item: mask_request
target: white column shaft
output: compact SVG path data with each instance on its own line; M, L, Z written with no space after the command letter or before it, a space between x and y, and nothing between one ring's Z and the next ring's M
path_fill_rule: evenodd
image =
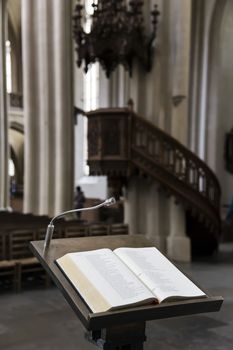
M33 2L29 0L22 0L22 44L23 64L24 68L23 73L23 86L25 127L24 132L25 132L24 151L24 211L27 212L37 213L39 201L38 199L39 187L39 137L38 139L39 131L39 115L38 111L39 107L37 79L38 79L38 70L35 64L35 60L37 59L38 51L38 46L35 40L37 26L36 15L36 9Z
M175 204L175 200L171 200L170 207L170 234L167 238L167 255L172 259L182 262L187 262L191 261L191 245L190 238L186 236L186 228L185 213L183 207L180 205Z
M0 0L0 208L5 208L9 206L9 186L8 163L9 156L8 135L8 122L7 113L6 90L6 66L5 62L6 58L5 53L5 12L6 0Z
M36 214L46 214L52 216L72 206L73 190L73 117L72 84L71 65L72 61L71 42L71 1L64 1L60 0L52 1L42 0L38 1L22 0L22 7L23 25L22 32L23 36L24 90L25 112L25 197L24 210Z
M56 120L55 129L56 160L55 167L55 186L56 198L57 196L55 211L59 212L72 205L74 181L73 175L74 151L73 141L74 137L73 103L72 70L72 48L71 44L72 40L71 27L71 7L72 1L57 0L53 0L54 6L54 30L53 45L56 56L54 68L54 87L55 109L55 116Z

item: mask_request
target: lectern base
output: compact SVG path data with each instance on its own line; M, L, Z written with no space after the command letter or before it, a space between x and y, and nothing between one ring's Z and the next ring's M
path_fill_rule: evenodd
M104 350L143 350L143 344L146 340L145 331L145 323L135 323L131 324L128 324L120 326L116 326L101 330L97 331L93 331L86 333L86 338L100 348Z

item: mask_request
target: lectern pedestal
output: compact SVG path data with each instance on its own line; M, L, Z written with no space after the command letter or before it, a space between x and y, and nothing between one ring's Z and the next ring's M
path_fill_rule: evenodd
M85 251L103 248L115 249L121 247L148 247L154 245L143 236L139 235L121 235L117 236L112 236L90 237L62 239L52 240L49 248L45 254L43 248L44 241L39 241L31 242L30 246L32 251L58 287L89 333L89 340L93 341L105 350L143 350L143 343L146 339L145 334L145 325L147 320L161 319L201 313L219 311L223 301L222 297L214 297L207 294L207 298L203 298L173 302L167 302L157 305L149 305L99 313L93 313L59 268L55 262L59 258L68 253L81 251Z
M106 350L143 350L143 344L146 339L145 332L145 322L140 323L135 323L110 327L99 331L90 331L86 334L86 338L91 342L103 349Z

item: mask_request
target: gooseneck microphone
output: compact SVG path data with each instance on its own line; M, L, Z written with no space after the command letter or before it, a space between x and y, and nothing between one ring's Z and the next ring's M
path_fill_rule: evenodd
M44 244L44 251L48 249L53 235L54 229L54 227L53 222L59 218L71 213L84 211L97 209L103 206L110 206L116 203L116 201L114 197L110 197L112 198L107 199L103 202L97 205L90 207L75 209L63 212L52 218L52 219L47 227Z

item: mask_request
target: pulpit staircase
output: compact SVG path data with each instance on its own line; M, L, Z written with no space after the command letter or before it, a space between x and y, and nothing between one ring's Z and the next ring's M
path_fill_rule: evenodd
M100 109L86 113L88 120L88 163L91 175L107 175L110 181L122 184L129 182L132 176L148 176L156 180L159 187L168 195L173 195L178 203L182 204L186 210L187 224L187 234L191 237L193 253L212 253L217 247L221 230L220 211L220 198L221 192L218 180L210 168L192 152L175 139L138 115L128 108L117 109Z

